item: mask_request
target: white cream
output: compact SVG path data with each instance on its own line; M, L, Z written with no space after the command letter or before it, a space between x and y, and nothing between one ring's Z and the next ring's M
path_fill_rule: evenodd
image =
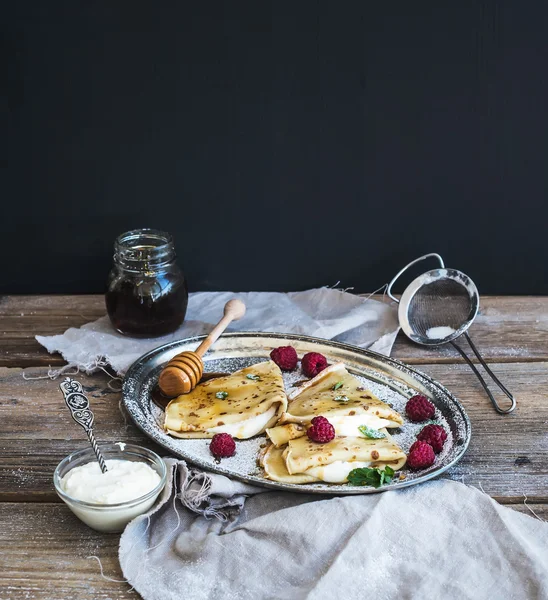
M355 437L366 437L362 435L358 428L363 425L376 430L386 427L390 427L394 425L394 422L386 419L381 418L376 415L370 414L362 414L360 415L348 416L326 415L329 421L335 429L336 436Z
M426 331L426 336L430 339L444 339L457 331L451 327L447 326L439 326L430 328Z
M134 500L145 495L154 489L160 482L160 475L144 462L111 459L106 461L107 471L102 473L98 463L94 461L71 469L61 480L61 489L72 498L85 502L103 505L117 504Z
M351 461L335 461L327 466L314 467L306 471L305 474L312 476L329 483L343 483L347 481L347 476L353 469L360 468L369 467L371 463L369 462Z
M270 409L263 413L240 422L213 427L208 429L208 433L227 433L238 439L246 439L258 434L264 430L272 419L275 417L278 407L274 404Z

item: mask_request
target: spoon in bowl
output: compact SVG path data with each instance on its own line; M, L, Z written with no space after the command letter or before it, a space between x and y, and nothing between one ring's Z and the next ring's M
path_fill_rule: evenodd
M77 381L68 377L60 384L60 388L64 396L65 402L71 413L72 418L85 430L102 472L105 473L107 469L104 457L99 449L93 433L93 428L94 416L89 407L89 400L83 393L82 385Z

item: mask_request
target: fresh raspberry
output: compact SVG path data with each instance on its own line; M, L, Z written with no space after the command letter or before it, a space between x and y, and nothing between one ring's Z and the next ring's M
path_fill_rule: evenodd
M270 354L270 357L278 366L281 370L286 371L291 371L295 369L297 365L298 359L297 352L293 347L289 346L283 346L273 349Z
M210 452L218 459L234 456L236 449L236 445L234 440L230 434L225 433L214 434L210 444Z
M326 443L335 438L335 430L332 424L323 416L313 417L311 424L307 431L307 435L311 441L321 443Z
M415 395L406 403L406 412L411 421L416 422L421 422L433 418L435 411L434 405L423 395Z
M445 430L441 425L431 424L424 427L416 438L431 445L435 453L439 453L443 448L444 443L447 438L447 434Z
M422 441L416 441L411 447L407 459L407 465L414 470L422 469L430 466L435 462L435 454L431 445Z
M305 375L310 378L315 377L319 373L326 368L328 364L326 358L321 353L311 352L304 355L301 362L302 368Z

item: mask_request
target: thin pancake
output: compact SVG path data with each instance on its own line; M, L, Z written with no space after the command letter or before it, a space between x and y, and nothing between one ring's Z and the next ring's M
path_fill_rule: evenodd
M403 419L399 413L364 388L362 383L347 371L343 363L337 363L327 368L315 377L290 394L288 409L281 417L280 424L289 422L308 423L316 416L324 416L350 417L361 416L359 424L378 429L385 427L400 427L403 423Z
M263 468L265 472L265 478L285 483L302 484L317 482L319 479L308 475L300 474L291 475L287 470L285 462L283 458L284 447L277 447L272 443L265 451L260 458L260 464Z
M200 384L188 394L182 395L171 401L166 408L164 426L167 432L176 437L187 438L210 438L216 433L225 431L239 439L246 439L261 432L275 424L279 416L287 407L287 398L285 394L281 371L272 360L245 368L225 377L215 378ZM218 398L216 394L222 396L224 391L228 396Z
M290 474L305 474L310 469L318 467L324 467L335 462L356 462L367 463L371 466L376 466L390 464L394 470L402 467L406 459L405 453L388 436L383 439L369 439L357 437L338 437L325 444L320 444L310 441L306 436L290 440L284 453L284 457L287 469Z
M306 429L304 425L297 423L289 423L289 424L277 426L266 430L266 434L273 444L278 447L285 445L289 440L306 435Z
M287 446L277 447L272 444L263 451L260 458L260 465L264 468L266 478L286 483L302 484L323 481L330 483L346 483L348 474L355 468L368 467L382 468L389 466L396 471L402 468L406 461L406 455L393 441L385 428L382 432L387 436L382 440L364 440L364 438L348 438L340 437L327 444L320 444L308 441L307 437L291 440ZM298 472L290 473L287 465L289 457L293 465L298 464L307 469L305 472Z

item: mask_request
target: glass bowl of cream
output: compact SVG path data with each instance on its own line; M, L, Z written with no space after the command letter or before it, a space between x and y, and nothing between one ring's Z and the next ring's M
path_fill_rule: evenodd
M100 449L106 461L107 471L102 473L92 448L77 451L64 458L56 468L53 476L56 492L76 516L93 529L105 532L120 532L132 519L145 512L153 505L166 483L167 471L165 462L154 452L138 445L119 443L101 444Z

